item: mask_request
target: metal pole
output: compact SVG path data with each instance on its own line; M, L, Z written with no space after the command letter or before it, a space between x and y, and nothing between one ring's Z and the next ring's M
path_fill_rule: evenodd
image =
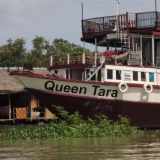
M11 107L11 101L10 94L8 94L9 104L9 119L11 119L11 112L12 114Z
M156 0L155 1L155 14L156 18L155 25L158 26L158 22L157 11L157 5Z
M83 53L82 60L82 64L85 64L85 41L83 41Z
M116 6L117 10L117 18L119 14L119 4L118 0L116 0L117 2Z
M154 62L155 54L155 46L154 39L154 35L152 35L152 64L154 67L154 63L156 62Z
M81 3L82 9L82 21L83 19L83 3Z
M82 34L84 32L84 28L83 19L83 3L81 3L82 13L82 18L81 22L82 28Z

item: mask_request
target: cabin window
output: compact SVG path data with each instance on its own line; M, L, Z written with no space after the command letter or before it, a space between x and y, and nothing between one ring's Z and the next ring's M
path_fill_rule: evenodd
M121 80L121 71L120 70L116 70L116 80Z
M146 74L145 76L146 73L145 72L141 72L141 81L146 81Z
M98 81L101 81L101 68L98 72Z
M154 73L150 72L149 73L149 82L154 82Z
M107 71L107 79L113 79L113 70L109 69Z
M58 70L54 70L54 73L57 74L58 74Z
M89 78L89 74L88 76L90 70L88 69L86 69L86 77Z
M133 71L133 81L138 81L138 72L137 71Z
M69 79L69 70L67 68L66 73L66 79Z

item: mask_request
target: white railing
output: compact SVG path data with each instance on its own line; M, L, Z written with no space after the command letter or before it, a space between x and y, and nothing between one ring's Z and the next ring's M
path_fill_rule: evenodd
M52 57L50 60L50 64L55 65L60 65L77 64L90 64L94 65L95 64L100 65L105 62L108 63L106 62L111 63L115 63L110 61L114 60L113 61L115 60L115 56L119 55L120 53L120 55L127 52L128 51L123 51L119 50L121 51L107 51L99 53L78 53L77 55L67 54L62 56L58 58L56 57Z

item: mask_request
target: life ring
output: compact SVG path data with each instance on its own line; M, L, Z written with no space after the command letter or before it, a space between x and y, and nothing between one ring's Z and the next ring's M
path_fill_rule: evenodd
M122 82L118 85L119 90L122 92L126 92L128 89L128 85L126 83Z
M144 87L145 92L150 93L153 91L153 86L150 84L146 84L148 83L144 84L143 89Z

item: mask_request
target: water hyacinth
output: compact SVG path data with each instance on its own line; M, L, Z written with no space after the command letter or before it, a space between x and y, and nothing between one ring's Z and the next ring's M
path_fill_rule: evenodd
M95 137L118 137L135 136L139 136L143 135L143 131L138 129L138 127L132 126L131 127L129 121L127 118L123 117L119 117L119 121L115 122L108 120L106 116L102 115L98 116L96 120L91 119L85 120L81 117L78 112L72 113L74 114L70 114L62 107L56 107L59 116L54 118L49 124L45 125L22 125L12 126L4 129L0 134L0 139L9 139L13 140L18 139L34 139L47 138L68 137L80 138Z

